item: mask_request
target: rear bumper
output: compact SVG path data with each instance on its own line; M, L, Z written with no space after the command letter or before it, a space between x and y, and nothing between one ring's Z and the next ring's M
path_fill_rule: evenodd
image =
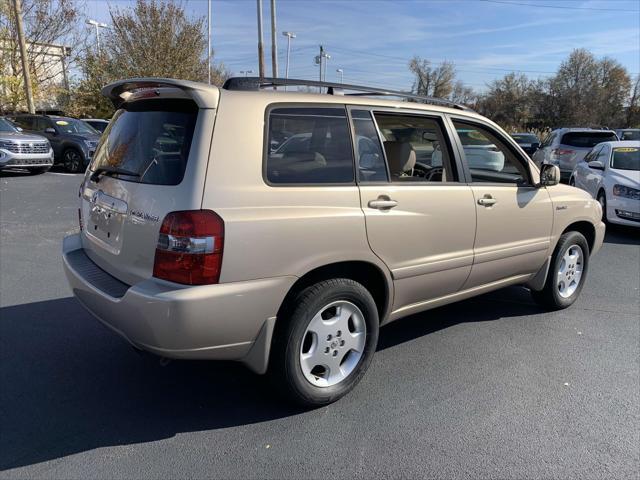
M34 168L49 167L53 165L54 157L53 151L51 149L46 153L15 153L4 149L0 149L0 168Z
M239 360L248 364L252 369L261 373L265 370L270 340L276 314L284 297L297 277L281 277L215 285L188 287L152 278L129 287L100 269L83 253L79 235L66 236L63 245L63 259L64 269L73 293L83 306L99 320L138 348L169 358Z

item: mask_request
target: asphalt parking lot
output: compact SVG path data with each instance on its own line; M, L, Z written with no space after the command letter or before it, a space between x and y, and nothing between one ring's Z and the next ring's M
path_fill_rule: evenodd
M36 176L0 172L0 478L355 478L638 478L640 458L640 234L628 229L609 229L602 251L592 259L588 281L577 304L567 310L547 314L532 303L526 289L511 288L418 315L382 328L379 348L368 373L355 391L334 405L311 411L295 409L274 395L267 380L231 363L173 362L164 367L153 357L139 355L85 312L71 295L62 270L60 255L62 236L77 229L77 194L80 176L52 173Z

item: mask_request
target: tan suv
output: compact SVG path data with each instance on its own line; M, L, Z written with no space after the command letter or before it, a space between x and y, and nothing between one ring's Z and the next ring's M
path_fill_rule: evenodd
M270 371L283 390L305 405L324 405L341 397L356 385L369 365L376 348L379 326L415 313L514 284L528 285L536 301L549 308L564 308L574 303L585 281L590 256L600 248L604 233L600 204L584 192L558 183L558 166L544 165L542 173L501 127L465 108L438 99L410 98L416 102L381 100L381 95L411 96L361 87L290 80L246 78L229 80L223 88L178 80L149 78L119 81L102 90L118 109L106 130L80 188L80 233L64 238L64 267L75 296L91 313L137 348L168 358L240 360L258 374ZM284 85L317 86L321 94L277 90Z

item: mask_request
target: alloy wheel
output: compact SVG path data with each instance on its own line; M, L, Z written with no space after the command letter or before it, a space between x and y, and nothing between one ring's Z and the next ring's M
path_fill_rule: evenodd
M353 303L346 301L336 301L325 306L313 316L304 334L300 352L300 364L305 377L313 386L326 387L335 385L343 381L353 372L363 356L366 340L366 323L362 311Z
M563 298L569 298L577 289L581 281L583 270L584 256L582 248L576 244L572 244L565 252L561 260L556 276L556 286L558 290L558 294Z

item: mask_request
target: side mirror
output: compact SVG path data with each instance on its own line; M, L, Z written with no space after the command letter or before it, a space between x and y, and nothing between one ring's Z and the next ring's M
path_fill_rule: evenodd
M46 133L53 134L53 135L57 134L56 130L54 128L50 127L46 128L45 128L44 132Z
M540 186L552 186L556 185L560 183L560 170L557 165L547 164L542 164L540 172Z
M604 166L601 161L593 160L595 161L591 161L587 164L589 168L596 170L604 170Z

